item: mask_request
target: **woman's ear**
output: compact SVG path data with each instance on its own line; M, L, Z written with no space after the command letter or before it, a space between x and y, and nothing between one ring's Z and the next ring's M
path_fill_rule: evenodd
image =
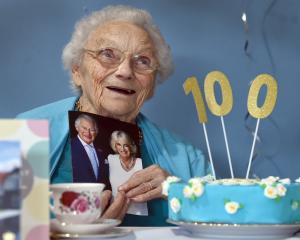
M81 76L80 67L78 66L73 66L72 69L72 78L75 85L79 87L79 85L80 87L82 83L81 82L82 78Z

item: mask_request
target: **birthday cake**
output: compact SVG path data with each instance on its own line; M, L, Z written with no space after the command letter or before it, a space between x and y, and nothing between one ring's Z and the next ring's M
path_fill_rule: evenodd
M176 177L168 177L163 184L163 193L168 196L169 214L169 219L173 221L196 222L222 223L237 224L291 224L300 223L300 178L292 182L288 179L280 179L276 177L269 177L265 179L225 179L215 180L210 176L206 176L201 178L191 178L188 182L184 182Z
M224 73L217 71L213 71L208 73L204 81L204 87L205 97L209 110L216 116L220 117L223 131L226 148L231 174L231 179L222 179L216 180L213 161L211 155L210 146L207 135L206 125L207 119L206 110L200 87L199 88L197 78L193 77L189 78L184 82L183 87L186 94L192 93L198 114L199 122L203 125L203 129L213 176L207 176L200 178L193 178L186 182L182 181L176 177L168 177L162 186L163 190L163 194L168 196L169 212L169 219L174 222L198 222L215 223L238 224L300 224L300 178L292 182L288 179L280 179L277 177L270 177L263 179L248 179L249 175L260 121L270 115L275 105L277 96L277 82L270 74L260 74L253 81L249 89L247 105L248 111L252 117L257 119L248 165L246 179L238 179L234 178L228 142L223 116L227 115L231 110L233 103L233 99L231 87L227 77ZM267 86L267 91L264 104L260 106L257 105L259 93L263 85ZM215 82L220 85L222 93L222 105L216 101L214 89Z

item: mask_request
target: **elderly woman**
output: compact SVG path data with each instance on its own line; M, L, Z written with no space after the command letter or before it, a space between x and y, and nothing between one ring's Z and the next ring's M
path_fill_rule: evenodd
M50 175L52 183L71 181L72 175L69 138L68 115L68 110L75 110L93 113L117 119L138 125L143 135L143 141L141 145L141 153L144 169L133 174L130 179L119 188L119 193L104 214L104 217L117 218L123 218L131 201L136 202L148 202L149 215L141 220L138 216L124 219L124 224L135 225L163 225L167 216L167 202L162 198L161 183L170 175L176 175L185 180L193 176L205 175L209 170L209 165L204 159L201 151L182 141L167 131L158 127L139 112L144 102L153 96L156 85L168 78L172 71L172 61L169 47L154 24L150 15L146 11L125 6L109 6L84 18L77 23L71 39L64 49L62 57L65 68L70 72L72 85L77 90L78 96L66 99L29 111L18 116L20 118L41 118L50 120L51 143L50 148ZM104 195L108 202L108 194Z
M136 172L143 169L142 159L136 157L137 147L135 143L130 136L126 132L117 130L111 133L110 145L113 150L116 154L109 154L107 158L109 165L109 177L112 189L113 197L118 193L118 187L125 182ZM126 213L137 215L148 215L147 204L145 203L137 203L131 202L129 208Z

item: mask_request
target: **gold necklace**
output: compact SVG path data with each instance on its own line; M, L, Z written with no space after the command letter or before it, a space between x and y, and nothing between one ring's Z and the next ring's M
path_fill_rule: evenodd
M82 111L82 106L80 102L80 98L76 101L75 106L76 110L78 111Z

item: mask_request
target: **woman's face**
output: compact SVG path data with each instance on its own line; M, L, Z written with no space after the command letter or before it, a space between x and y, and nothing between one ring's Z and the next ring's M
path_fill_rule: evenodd
M154 50L152 42L147 32L138 26L125 22L111 22L95 28L95 31L91 32L85 45L85 49L96 51L103 49L110 48L116 49L123 53L124 59L118 66L105 65L101 64L97 56L87 51L84 51L82 61L79 67L73 69L73 79L76 85L80 86L82 90L82 98L81 102L84 110L90 112L119 119L128 122L133 122L145 100L151 96L153 92L155 84L155 72L139 73L134 70L133 63L133 57L139 54L144 54L156 63L154 55Z
M125 139L118 139L118 140L115 145L116 147L116 149L119 154L121 158L125 159L130 157L131 156L131 152L130 145Z

